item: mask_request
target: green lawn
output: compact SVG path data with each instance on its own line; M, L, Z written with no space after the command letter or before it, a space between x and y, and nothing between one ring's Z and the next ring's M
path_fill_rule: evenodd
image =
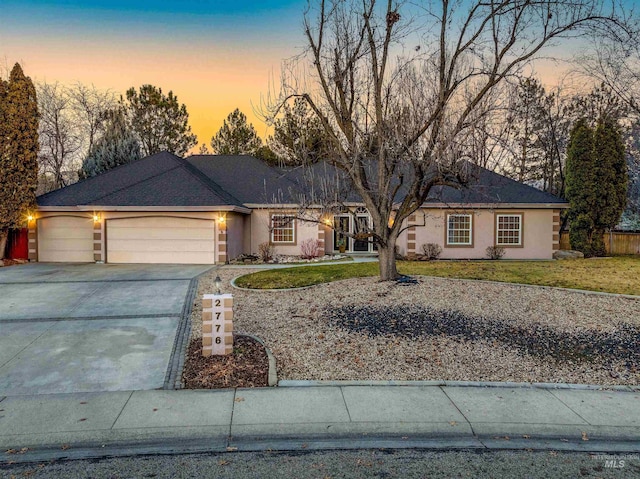
M477 261L397 262L400 274L433 276L468 279L477 279L560 287L627 294L640 295L640 257L616 257L612 258L557 261ZM356 277L374 276L378 274L378 263L357 263L309 267L301 267L262 271L239 278L235 283L241 287L263 289L276 289L306 286Z

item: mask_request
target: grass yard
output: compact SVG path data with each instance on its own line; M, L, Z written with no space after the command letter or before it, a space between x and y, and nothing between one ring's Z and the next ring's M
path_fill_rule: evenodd
M453 278L489 280L503 282L550 286L635 295L640 295L640 257L621 256L612 258L554 261L450 261L420 262L398 261L399 273L407 275L421 275ZM352 278L376 276L378 272L378 263L358 263L356 264L341 264L312 267L301 267L262 271L241 277L235 282L240 287L260 289L278 289L307 286Z

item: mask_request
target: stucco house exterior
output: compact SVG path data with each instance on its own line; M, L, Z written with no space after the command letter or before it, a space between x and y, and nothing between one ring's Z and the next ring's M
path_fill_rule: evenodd
M278 254L295 255L300 253L300 244L307 239L318 239L321 252L336 252L339 240L344 239L347 252L375 254L375 247L370 242L341 237L330 225L337 224L349 232L371 221L367 210L356 202L348 204L348 211L319 222L290 219L298 207L291 193L297 173L271 167L250 156L228 156L196 155L185 159L163 152L38 197L38 208L29 221L29 260L46 262L170 263L223 264L243 253L256 253L260 243L271 242ZM438 187L419 211L410 217L398 241L399 252L406 255L420 254L422 243L437 243L443 248L441 258L484 258L487 246L504 245L508 259L551 259L554 250L559 249L560 210L567 207L566 201L475 166L477 173L466 189Z

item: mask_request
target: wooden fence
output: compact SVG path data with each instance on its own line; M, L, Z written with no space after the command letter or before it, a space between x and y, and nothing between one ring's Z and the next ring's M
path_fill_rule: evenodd
M608 254L617 255L624 255L633 254L640 255L640 233L620 232L612 232L610 233L605 233L603 238L606 250ZM569 232L562 232L560 239L560 249L571 249L569 239Z

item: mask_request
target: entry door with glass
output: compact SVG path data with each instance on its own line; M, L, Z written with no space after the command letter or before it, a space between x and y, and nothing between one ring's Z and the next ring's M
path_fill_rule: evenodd
M339 252L341 243L347 252L371 252L376 249L369 237L358 239L347 236L343 233L345 232L350 234L365 233L369 232L371 225L371 219L366 210L358 208L355 213L355 217L351 214L334 215L334 230L333 235L334 243L334 250Z

